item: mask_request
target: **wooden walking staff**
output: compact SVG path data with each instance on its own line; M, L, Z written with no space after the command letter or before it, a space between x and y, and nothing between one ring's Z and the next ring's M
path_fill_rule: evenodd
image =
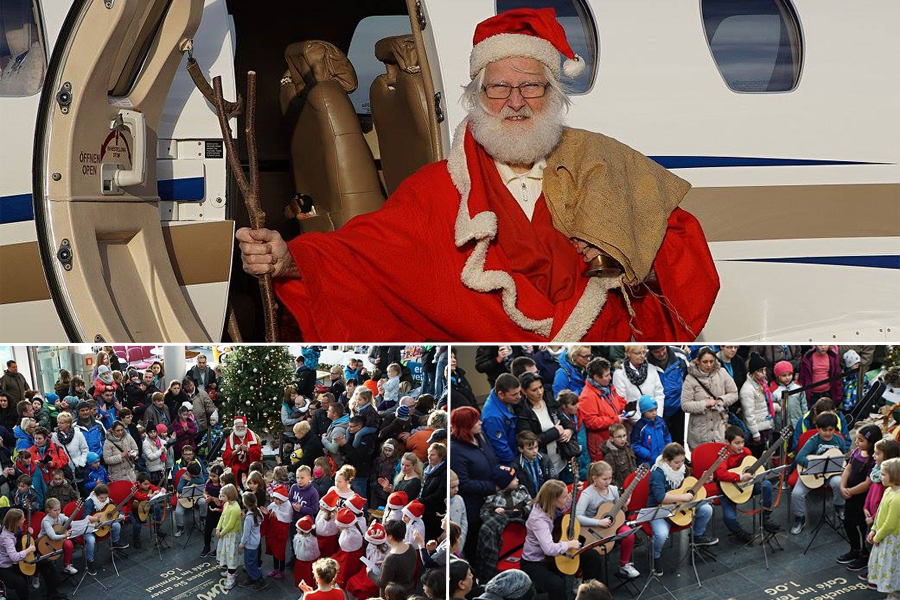
M221 77L217 76L213 80L215 104L226 151L226 158L240 189L250 216L251 228L255 230L265 228L266 216L259 203L259 172L255 130L256 86L256 71L249 71L247 75L247 99L245 129L248 153L249 171L249 182L243 171L234 143L228 119L226 102L223 97ZM258 279L264 305L265 335L267 343L277 342L277 305L271 275L265 274Z

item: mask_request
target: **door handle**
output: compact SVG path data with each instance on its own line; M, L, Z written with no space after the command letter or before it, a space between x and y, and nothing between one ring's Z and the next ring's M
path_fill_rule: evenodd
M132 138L131 161L131 169L126 169L118 164L105 163L101 165L101 191L103 195L118 195L123 193L121 188L143 184L146 179L146 125L143 113L128 109L121 109L116 117L110 124L110 130L127 129L130 133Z

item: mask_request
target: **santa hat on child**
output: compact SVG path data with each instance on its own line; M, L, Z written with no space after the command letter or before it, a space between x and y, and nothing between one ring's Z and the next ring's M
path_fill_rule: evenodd
M296 522L296 528L302 533L307 534L311 533L314 525L313 521L309 515L303 517Z
M390 494L387 501L386 508L394 510L402 510L409 502L407 494L402 491L397 491Z
M380 545L386 542L386 532L384 527L375 520L365 533L364 537L366 541L374 545Z
M412 520L416 520L421 519L424 514L425 509L424 504L417 500L413 500L402 509L403 514L408 517Z
M337 490L331 489L320 500L320 507L331 510L333 510L337 507L337 503L339 499L339 496L336 491Z
M337 526L342 529L346 529L354 525L356 521L356 516L349 509L345 507L340 509L337 513L336 522L337 520Z
M284 485L279 485L273 489L271 493L272 497L279 499L285 502L288 500L288 491Z
M566 57L561 70L567 77L575 78L585 69L585 60L573 52L567 40L565 31L556 18L555 10L551 8L532 9L521 8L506 11L483 21L476 26L470 58L470 76L473 80L481 70L490 63L509 57L524 57L536 59L546 65L557 78L560 74L560 55Z
M344 505L348 508L357 516L362 514L364 510L366 502L366 499L357 494L350 498L350 500Z

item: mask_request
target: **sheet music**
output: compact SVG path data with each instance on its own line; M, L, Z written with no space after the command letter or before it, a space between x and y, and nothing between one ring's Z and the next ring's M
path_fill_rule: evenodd
M90 521L86 518L78 521L73 521L71 524L71 537L77 537L85 535L87 533L91 533L95 530L95 526L89 522Z
M376 577L381 577L381 569L377 566L369 559L364 556L360 557L360 561L369 568Z

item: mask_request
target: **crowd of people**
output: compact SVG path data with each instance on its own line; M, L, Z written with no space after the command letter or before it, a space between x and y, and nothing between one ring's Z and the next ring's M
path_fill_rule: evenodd
M393 600L445 598L444 568L454 531L440 517L446 512L447 444L447 347L425 347L423 377L415 379L400 359L401 347L374 346L366 360L352 358L331 368L328 386L315 380L317 349L298 355L293 383L285 388L281 411L284 434L274 437L253 429L243 414L225 416L229 406L221 393L222 373L202 353L183 377L167 380L162 362L144 370L129 369L112 351L100 350L90 381L62 370L52 393L34 391L11 360L4 375L0 395L0 484L11 491L0 499L0 579L10 598L28 599L30 588L40 589L41 577L49 599L62 600L61 575L50 560L38 560L36 575L26 576L17 564L36 547L18 541L25 533L61 542L64 575L79 574L72 558L80 548L88 575L97 575L97 542L109 539L110 553L143 549L147 537L165 547L168 528L160 525L171 511L175 538L192 526L199 529L197 556L218 561L225 590L239 585L261 591L270 579L292 578L305 599L383 598ZM69 526L84 524L77 537L53 530L80 508ZM263 553L272 555L271 570L262 574ZM45 513L39 527L33 527L27 516ZM103 520L112 507L119 511L119 519ZM142 501L153 510L136 510Z
M836 512L849 539L850 551L836 558L881 591L900 595L900 530L891 516L897 509L884 506L893 486L892 459L897 456L900 410L881 406L883 401L859 407L871 385L865 374L876 364L876 347L870 346L604 346L478 346L474 369L485 377L491 391L483 403L469 381L473 376L456 363L456 347L451 357L450 517L464 535L456 572L474 576L468 583L454 580L452 564L450 597L471 598L512 569L527 576L533 594L570 599L575 591L551 559L573 553L584 541L560 539L552 534L554 523L572 508L581 527L609 528L613 521L597 512L603 504L614 503L637 476L647 477L646 507L677 505L694 499L680 488L686 476L716 466L712 480L717 484L748 482L752 475L732 473L746 456L760 457L782 435L778 458L805 467L810 454L817 455L833 446L846 456L845 467L830 478ZM745 545L754 538L738 521L736 503L725 496L720 500L722 520L734 544ZM783 531L771 517L774 493L771 480L754 484L753 495L761 497L762 529L768 536ZM717 545L720 541L706 531L714 510L708 503L694 510L692 543L697 547ZM620 580L641 577L631 558L638 534L617 542ZM800 480L792 487L793 535L803 531L806 488ZM672 524L664 518L649 523L653 559L659 559ZM580 571L585 582L601 579L601 554L590 551L580 553ZM870 414L864 408L884 410L886 427L858 424ZM650 561L654 576L663 575L660 561ZM591 583L591 589L603 589L603 583ZM705 468L696 471L691 457ZM710 447L713 459L705 463Z

